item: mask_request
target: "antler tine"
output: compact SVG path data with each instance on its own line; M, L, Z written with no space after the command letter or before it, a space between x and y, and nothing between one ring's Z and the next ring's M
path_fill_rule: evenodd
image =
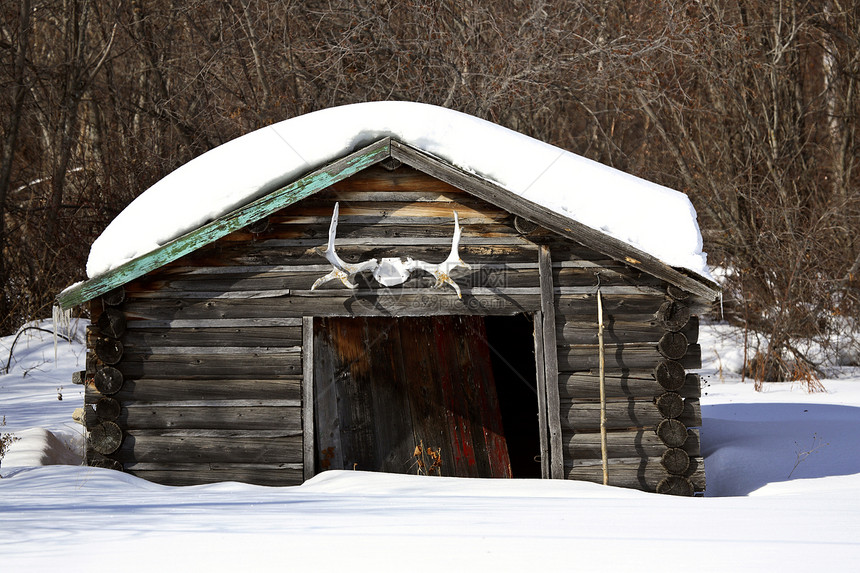
M335 204L329 230L328 241L325 257L336 269L343 270L344 266L344 262L338 257L335 251L335 246L337 226L339 217L339 202Z
M351 277L356 274L368 270L374 270L378 264L377 259L371 259L355 264L347 263L338 257L335 250L336 234L339 215L339 203L335 203L329 231L329 240L327 248L325 252L325 257L334 267L332 271L320 278L312 285L311 290L315 290L319 286L331 280L338 279L347 287L353 289L357 288L357 284L351 281Z
M454 267L461 266L469 269L472 268L459 257L459 243L461 239L462 229L459 224L458 212L454 211L455 228L452 243L451 251L447 260L442 264L446 265L446 272L450 272Z

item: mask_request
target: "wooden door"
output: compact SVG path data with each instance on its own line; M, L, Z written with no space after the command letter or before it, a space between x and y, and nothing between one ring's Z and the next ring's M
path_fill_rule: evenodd
M398 473L419 473L415 451L417 446L438 451L441 460L440 475L466 477L510 477L511 470L482 317L448 316L415 318L326 318L314 320L314 400L317 470L352 469Z

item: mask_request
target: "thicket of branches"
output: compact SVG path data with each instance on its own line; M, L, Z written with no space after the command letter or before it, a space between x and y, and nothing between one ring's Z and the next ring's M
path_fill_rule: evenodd
M420 101L462 110L687 193L698 209L710 261L724 271L727 314L769 339L768 355L758 357L756 377L782 378L806 361L798 340L824 340L856 316L860 268L860 197L857 168L858 79L860 75L860 5L842 0L779 2L771 0L447 0L331 1L3 0L0 21L0 127L3 141L0 156L0 331L7 334L28 318L45 314L58 290L81 278L90 242L129 201L171 170L220 143L273 122L332 105L383 99Z

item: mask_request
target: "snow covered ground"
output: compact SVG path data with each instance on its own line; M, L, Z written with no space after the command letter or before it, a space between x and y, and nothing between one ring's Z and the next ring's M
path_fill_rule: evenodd
M730 371L739 363L738 343L725 336L725 327L704 327L701 339L706 364L702 402L702 439L709 488L705 498L675 498L579 482L512 480L476 480L329 471L298 487L271 488L232 483L180 488L155 485L118 472L70 465L81 445L80 427L71 420L72 411L82 404L82 388L71 384L71 373L84 367L83 345L60 342L55 362L52 335L30 330L16 345L10 374L0 375L0 417L7 417L3 431L22 438L12 444L0 467L0 567L4 571L227 571L292 570L302 566L321 570L506 571L634 570L761 571L855 570L860 556L860 369L842 368L824 382L828 393L809 394L797 384L768 384L760 394ZM12 337L0 339L0 368L4 367Z

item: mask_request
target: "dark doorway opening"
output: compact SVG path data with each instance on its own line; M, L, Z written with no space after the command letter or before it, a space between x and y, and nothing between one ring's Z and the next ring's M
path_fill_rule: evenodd
M355 469L401 473L421 472L414 455L417 447L432 448L439 453L439 476L541 478L540 449L533 329L530 317L521 315L510 317L448 316L403 318L322 318L314 320L314 432L317 469Z
M511 466L512 478L541 478L540 449L540 431L538 419L538 402L533 321L530 316L521 314L513 316L486 317L485 322L488 342L491 353L492 366Z

